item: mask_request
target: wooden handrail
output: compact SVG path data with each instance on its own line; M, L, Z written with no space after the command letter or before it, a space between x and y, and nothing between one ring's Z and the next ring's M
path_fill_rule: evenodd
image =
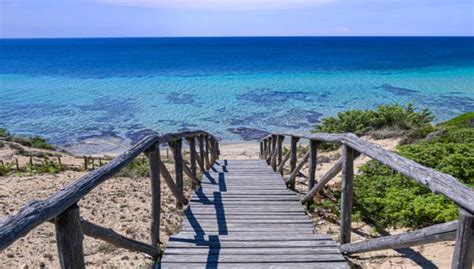
M397 154L386 150L377 145L364 140L350 133L340 134L332 134L322 133L307 135L284 133L277 133L271 135L282 136L291 136L311 140L344 144L355 150L380 162L398 172L414 180L428 188L435 193L442 194L472 214L474 214L474 190L460 182L452 176L421 165ZM262 139L261 142L269 138L270 135Z
M217 144L219 139L208 133L201 130L160 135L156 133L148 135L131 148L113 159L107 164L87 174L44 200L38 201L30 201L16 213L7 217L0 222L0 251L6 248L19 238L26 235L30 231L42 223L61 217L62 222L56 222L57 232L62 231L63 240L57 244L61 246L60 253L62 266L78 268L83 267L83 263L74 261L78 254L72 255L66 244L71 240L70 236L82 236L82 231L72 233L69 227L78 227L79 211L75 206L77 202L95 188L118 172L135 158L142 153L146 153L150 159L150 169L152 181L153 207L159 206L159 193L160 189L159 182L161 173L181 204L186 204L187 202L182 193L182 183L183 163L180 142L184 139L192 139L203 136L206 140L210 139ZM170 143L180 152L175 152L175 159L179 162L176 166L177 170L177 187L159 157L159 144ZM152 243L151 247L155 247L159 239L159 208L152 211ZM215 161L217 151L210 152L206 150L206 152L201 152L201 156ZM147 253L157 254L153 250L149 249ZM203 154L211 154L211 156L203 156ZM103 238L113 236L109 234ZM197 171L191 171L192 175ZM196 169L194 164L192 169ZM131 240L128 244L133 244Z
M278 137L291 136L291 149L296 150L299 139L306 139L310 141L310 149L296 166L296 152L292 153L289 176L285 181L293 190L296 176L305 163L310 159L308 185L308 190L301 202L309 205L317 193L333 178L342 170L341 213L341 227L340 231L341 251L347 254L384 249L424 244L456 238L456 243L452 263L452 268L471 268L473 258L474 241L473 237L474 231L474 189L463 184L449 175L421 165L415 162L360 138L351 133L337 134L320 133L308 135L285 133L273 133L260 140L262 152L261 156L268 158L268 145ZM353 191L352 187L354 175L353 166L354 160L359 154L363 154L414 180L419 184L429 188L432 192L443 195L461 207L458 221L444 224L436 225L411 232L392 236L387 236L355 243L351 243L351 218ZM343 155L329 171L316 183L314 174L317 155L316 142L338 143L343 145ZM275 157L277 152L274 148L270 155L270 164L275 168ZM280 163L279 171L283 171L284 163Z

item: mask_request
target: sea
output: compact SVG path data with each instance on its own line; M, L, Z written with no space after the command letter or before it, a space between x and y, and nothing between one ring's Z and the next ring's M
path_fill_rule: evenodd
M443 121L462 113L474 110L474 37L229 37L225 38L85 38L57 39L0 39L0 126L17 134L42 136L59 147L85 143L90 139L100 139L130 145L152 131L163 133L201 129L209 131L228 143L254 140L271 131L309 132L324 118L349 109L371 109L384 104L414 104L418 109L429 108L436 116L436 122ZM90 153L96 149L87 146L80 149Z

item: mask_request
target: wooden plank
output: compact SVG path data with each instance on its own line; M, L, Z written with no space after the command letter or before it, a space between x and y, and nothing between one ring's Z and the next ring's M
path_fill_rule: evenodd
M204 137L204 146L205 144L204 153L205 164L206 170L210 170L209 169L211 166L209 155L210 151L209 140L209 138L206 134Z
M290 250L284 248L225 248L219 249L219 255L243 255L247 254L258 255L281 255L285 256L292 255L303 255L334 254L340 255L340 253L336 247L321 247L317 248L307 247L303 247L301 248L293 248ZM209 247L203 247L201 248L171 248L166 251L166 255L200 255L207 256L209 253Z
M161 190L160 165L160 152L159 143L156 143L149 155L150 170L151 190L151 223L150 227L151 241L151 246L157 246L160 242L160 219L161 197Z
M279 165L277 171L282 175L283 175L284 169L284 167L287 161L290 159L291 151L289 151L285 156L282 161Z
M308 161L310 156L310 152L307 152L303 157L301 161L299 162L297 166L290 175L285 181L287 184L291 184L295 181L296 177L299 173L299 172Z
M193 231L200 234L224 234L239 232L253 232L258 233L275 232L273 231L282 232L286 232L289 228L280 226L278 227L270 227L272 228L265 227L261 228L243 227L234 228L232 227L224 229L221 227L211 227L203 228L203 230L185 227L183 230L189 232ZM306 227L296 227L292 228L295 232L302 233L309 233L307 234L313 233L313 229Z
M273 136L272 140L273 154L272 152L271 162L271 166L274 172L275 171L276 171L277 158L278 154L278 140L279 140L278 136Z
M285 255L287 256L279 255L244 255L215 255L212 260L218 263L246 263L251 262L262 263L263 261L276 262L284 262L290 260L294 262L334 262L345 261L341 255L328 254L308 255ZM171 254L167 255L166 262L181 262L184 260L191 263L207 263L209 258L208 255L188 255L184 257L181 255L175 255Z
M474 215L470 213L465 210L461 209L460 211L458 224L457 229L456 238L456 242L452 262L452 269L468 269L472 268L474 256Z
M317 147L319 142L311 139L310 144L310 153L309 168L308 185L307 187L309 192L314 186L316 181L315 180L316 171L317 159ZM307 204L307 208L309 211L311 203L311 201L310 200Z
M323 189L324 186L342 170L343 158L340 158L322 177L313 188L312 188L307 192L302 200L302 204L308 202L313 199L313 198L319 191Z
M343 160L342 169L342 176L341 199L341 219L340 238L340 242L343 244L349 243L351 240L351 224L352 206L353 188L354 166L354 157L355 153L353 149L343 144L343 151L342 155Z
M290 157L290 173L292 173L294 172L296 168L297 158L297 144L299 140L299 138L297 137L291 136ZM293 181L289 183L289 187L294 190L295 188L295 181Z
M204 148L204 137L203 135L199 135L198 137L199 145L199 163L201 170L202 173L204 173L207 169L205 162L205 153L206 155Z
M174 182L169 172L166 167L163 163L162 161L159 162L160 170L161 174L165 180L165 182L179 203L183 205L187 205L188 203L187 199L184 196L178 188Z
M197 155L196 150L195 137L191 137L193 138L188 138L188 142L190 150L190 166L191 178L196 179L198 182L197 175L197 164L196 166L197 160Z
M299 240L291 241L228 241L222 241L212 240L202 243L206 245L198 245L192 242L184 242L174 241L169 244L167 248L199 248L204 246L209 247L232 248L282 248L315 247L313 248L322 247L337 247L337 245L334 241L328 240L303 241Z
M310 263L306 262L298 263L297 262L285 261L286 262L271 263L273 262L259 263L219 263L219 269L241 269L256 268L261 267L275 269L286 269L290 268L295 269L325 269L329 268L334 269L348 269L350 268L346 262L314 262ZM215 268L214 263L212 260L209 264L205 263L168 263L166 262L162 264L162 268L177 269L187 268L192 269L202 269Z
M263 241L304 241L327 240L333 240L329 235L321 234L312 234L311 236L298 234L294 233L281 233L271 232L273 233L257 234L252 234L254 235L246 234L238 235L234 234L226 235L219 235L218 237L220 241L253 241L258 238L258 240ZM216 238L216 236L204 235L197 235L193 233L179 233L170 237L170 241L190 240L197 239L207 241Z
M370 251L374 251L386 249L396 249L444 241L453 240L455 237L457 225L457 221L445 223L431 226L410 232L396 235L384 236L378 238L365 240L360 242L350 243L341 245L340 249L342 253L347 254L361 253Z
M282 162L282 158L283 142L285 137L283 136L278 136L277 139L278 146L276 147L278 147L277 156L277 165L280 165Z
M58 247L59 260L61 268L66 269L72 268L73 269L85 268L83 245L83 239L84 239L80 220L79 209L78 205L74 205L56 217L55 222L57 249Z
M138 252L145 253L155 258L159 256L160 252L159 248L125 237L117 233L113 229L105 228L82 219L81 226L85 235L98 239L105 241L115 246L120 248L124 248L129 250Z

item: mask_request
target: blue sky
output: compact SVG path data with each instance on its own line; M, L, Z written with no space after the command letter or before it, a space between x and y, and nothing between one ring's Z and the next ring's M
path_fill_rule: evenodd
M474 35L474 0L469 0L0 0L0 37L102 37L161 36L361 36L401 36Z

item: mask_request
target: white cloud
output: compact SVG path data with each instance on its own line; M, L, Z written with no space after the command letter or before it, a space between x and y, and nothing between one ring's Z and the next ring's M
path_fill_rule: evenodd
M136 6L157 8L178 9L205 9L228 10L242 10L257 9L261 10L270 9L283 9L300 8L315 7L334 2L338 0L96 0L100 2L119 5Z

